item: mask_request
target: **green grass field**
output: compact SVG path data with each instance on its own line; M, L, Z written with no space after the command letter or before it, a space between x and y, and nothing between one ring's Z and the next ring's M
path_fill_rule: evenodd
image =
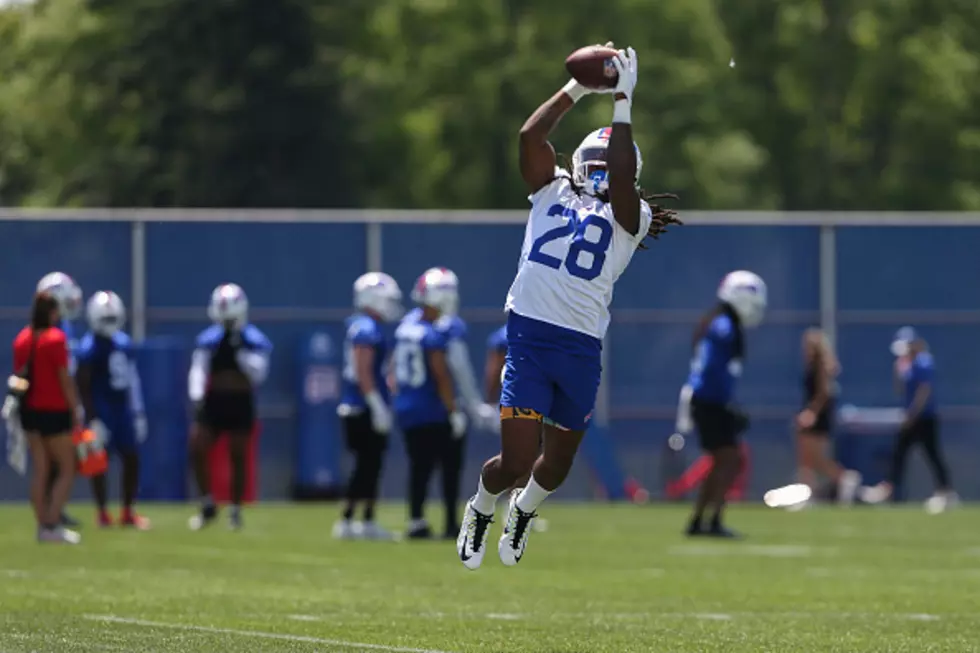
M27 506L0 506L0 652L9 653L36 651L170 651L211 653L376 651L606 653L631 651L696 652L980 652L980 511L970 508L930 517L919 509L821 509L792 513L749 507L733 509L731 523L751 536L744 542L691 541L678 534L687 514L682 507L552 504L541 511L550 520L549 532L532 534L527 554L518 568L503 568L493 550L477 573L461 567L451 542L411 543L335 542L328 536L337 506L268 506L247 510L245 531L230 533L224 524L196 534L184 528L190 507L147 506L155 528L147 533L99 530L87 523L81 547L37 546ZM402 523L403 507L388 506L381 520L394 528ZM74 506L74 513L91 517L88 506Z

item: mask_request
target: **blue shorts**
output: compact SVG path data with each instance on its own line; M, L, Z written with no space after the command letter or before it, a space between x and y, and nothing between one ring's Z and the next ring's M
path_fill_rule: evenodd
M502 418L535 419L547 419L559 426L574 431L585 430L592 415L601 378L601 341L588 335L519 315L511 312L507 324L507 349L500 403Z

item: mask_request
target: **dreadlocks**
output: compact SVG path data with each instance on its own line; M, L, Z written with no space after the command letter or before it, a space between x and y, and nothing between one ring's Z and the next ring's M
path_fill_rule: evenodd
M684 223L679 219L676 211L657 204L654 200L679 200L678 196L672 193L660 193L648 194L641 186L637 190L641 199L649 204L652 214L652 220L646 236L657 240L661 234L667 232L667 227L671 225L683 225ZM570 181L573 177L568 157L560 153L557 158L559 166L568 174ZM577 193L582 194L582 189L573 183L573 187ZM639 245L639 249L649 249L642 241ZM608 195L599 198L608 202Z

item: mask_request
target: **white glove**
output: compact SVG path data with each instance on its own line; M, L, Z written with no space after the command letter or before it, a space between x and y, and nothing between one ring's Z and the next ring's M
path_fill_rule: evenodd
M393 418L390 410L378 391L374 390L364 397L369 410L371 419L372 427L377 433L384 434L389 433L392 427Z
M453 437L457 439L461 438L465 435L468 420L465 413L457 410L449 414L449 421L452 431Z
M92 431L97 443L103 448L105 448L109 440L110 434L105 424L100 419L93 419L89 424L89 429Z
M582 97L591 93L610 93L615 90L612 88L599 88L593 89L580 84L576 79L572 78L562 89L576 104ZM612 47L614 42L610 41L605 44L605 47Z
M473 406L474 420L480 429L492 431L499 431L499 410L490 404L482 403Z
M146 440L148 436L148 423L145 415L139 414L134 417L134 427L136 439L138 444L143 444Z
M629 47L625 50L619 50L619 56L613 59L613 63L616 68L619 75L617 85L612 90L613 93L624 93L631 105L634 90L637 80L637 59L636 54L633 48Z

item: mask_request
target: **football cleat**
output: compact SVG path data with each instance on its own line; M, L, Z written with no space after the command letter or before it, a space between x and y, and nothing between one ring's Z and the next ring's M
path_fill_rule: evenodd
M489 527L493 522L493 515L488 515L478 512L473 505L472 497L466 504L461 527L457 539L457 550L460 560L467 569L474 570L480 567L484 558L489 532Z
M191 530L196 531L200 530L207 526L217 518L217 508L213 505L207 505L202 507L200 511L188 519L188 526Z
M527 545L527 541L537 514L533 512L529 513L521 510L517 505L517 499L520 493L519 488L512 491L503 534L498 543L498 555L505 566L514 566L522 559Z
M334 539L343 540L352 540L360 537L361 527L361 523L345 519L341 519L334 523L332 531L332 535Z
M62 526L58 526L53 528L42 528L38 530L37 538L39 542L43 542L67 544L79 544L81 540L80 534L75 531L66 528Z
M395 535L372 520L364 522L361 528L361 532L360 536L367 540L384 541L392 541L396 539Z

